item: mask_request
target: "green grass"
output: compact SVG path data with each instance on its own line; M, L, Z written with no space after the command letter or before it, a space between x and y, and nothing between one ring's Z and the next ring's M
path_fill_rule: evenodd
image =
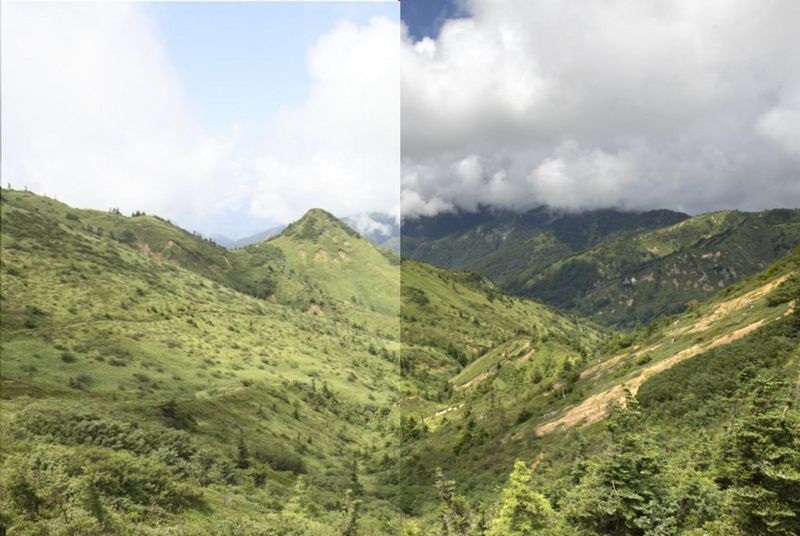
M360 502L359 534L398 534L408 518L430 534L440 506L432 480L437 466L454 479L470 510L491 513L515 459L537 464L533 484L550 500L559 518L580 522L574 511L593 489L588 475L615 454L601 414L599 422L566 424L547 434L537 433L541 426L564 418L596 395L627 385L638 385L643 417L634 432L658 444L661 471L676 482L671 494L700 493L714 518L724 519L725 487L711 462L729 441L729 428L756 376L796 378L800 365L797 304L800 249L677 314L631 332L619 332L504 292L483 275L439 269L374 247L324 211L316 209L272 240L230 252L154 217L83 211L26 192L2 191L0 243L0 522L14 534L340 534L349 488ZM684 233L713 233L742 215L730 212L641 235L640 243L629 243L631 259L643 248L667 260L683 254ZM698 242L703 248L760 239L763 229L781 228L786 247L794 229L793 213L779 211L745 218L736 230ZM629 250L609 244L585 254L594 262ZM694 348L694 355L639 382L649 371ZM561 239L574 245L588 238L561 230ZM722 344L718 342L760 322L748 335ZM686 529L699 527L693 513L680 521ZM762 246L734 250L743 259Z
M403 263L403 286L410 285L423 292L404 293L403 319L413 316L414 322L403 322L403 337L408 352L424 342L430 354L445 355L452 345L480 348L463 368L452 365L435 378L433 374L418 374L429 383L420 390L429 394L424 400L409 396L404 414L426 423L418 438L404 446L404 495L399 499L405 510L431 524L436 505L435 491L431 485L435 468L440 466L450 478L455 478L475 510L494 503L497 486L503 483L516 458L532 463L542 455L544 462L535 475L538 488L546 490L555 505L567 492L570 473L593 452L600 455L607 446L603 422L577 427L566 426L544 437L535 432L540 425L558 419L593 395L636 380L646 370L700 343L701 349L694 356L647 379L640 389L648 414L647 433L667 435L672 422L662 412L694 411L713 422L710 439L682 423L679 437L665 440L664 456L679 466L686 455L683 448L700 449L705 437L710 448L724 440L723 424L738 395L730 386L741 388L743 380L735 374L746 363L761 371L796 377L799 355L790 310L792 300L800 298L794 287L800 267L800 250L796 250L768 270L725 289L709 302L695 304L686 312L673 316L630 334L583 330L571 331L570 322L538 305L504 296L491 302L477 291L457 284L461 276L414 262ZM509 330L502 336L493 325L514 326L511 302L527 306L527 314L520 316L520 326L534 326L529 332ZM709 344L757 322L763 327L744 337L712 349ZM796 274L772 291L748 301L742 297L791 273ZM449 378L451 385L462 385L485 376L468 387L444 392L434 387L440 378ZM702 389L718 384L725 397L714 402L703 399ZM542 324L551 327L547 338L535 327L537 318L547 319ZM431 338L446 323L452 326L447 337ZM462 312L472 310L481 325L476 327ZM671 396L670 409L661 410L658 401ZM484 280L479 287L491 293L492 286ZM705 371L704 361L721 363ZM738 303L737 307L719 307L727 303ZM706 329L694 331L702 320ZM684 384L690 390L682 399ZM522 364L519 357L530 354Z
M185 251L195 251L205 262L221 252L216 246L149 216L127 217L67 209L53 201L23 192L4 191L2 207L2 332L2 452L5 460L0 478L5 484L18 477L12 461L32 449L48 460L54 457L85 465L86 474L104 474L106 462L130 455L133 468L144 462L168 477L141 484L168 491L172 485L192 492L170 509L137 501L134 485L117 495L101 490L101 500L118 528L142 521L141 530L156 531L155 526L180 526L190 534L232 517L251 517L255 531L283 523L283 508L300 473L306 476L321 508L309 530L336 530L345 489L352 487L353 459L365 502L362 527L387 527L398 518L397 510L382 499L395 447L388 408L398 396L400 381L396 362L400 347L397 305L391 305L391 280L398 286L394 300L399 302L399 266L364 240L347 234L354 260L341 266L321 267L316 274L295 264L298 247L313 247L312 241L299 245L280 240L270 242L271 247L283 247L288 270L303 270L302 276L291 274L278 282L287 293L293 285L314 297L302 284L319 275L320 307L309 312L309 303L262 299L238 291L231 271L209 272L182 258L152 255L136 244L140 236L154 243L184 234ZM91 526L78 491L61 497L49 497L35 520L4 498L1 515L17 524L52 531ZM166 434L178 427L193 454L174 460L168 452L119 446L138 434ZM381 263L377 278L352 286L364 262ZM250 454L250 468L237 468L238 446L242 440ZM65 485L79 488L87 477L66 470ZM110 238L122 229L132 229L137 238L133 243ZM212 460L209 476L199 477L204 456ZM320 238L320 247L328 247L340 229ZM383 292L366 299L376 281L383 281ZM162 407L172 400L177 414L167 418ZM63 506L74 510L67 522L57 513ZM28 478L39 481L46 476L33 467ZM47 422L63 423L64 429L56 434ZM83 227L100 225L109 230L101 234ZM246 248L231 254L255 255ZM333 274L344 282L336 288ZM119 444L109 430L118 430ZM81 425L92 431L81 436ZM75 211L79 220L65 218Z

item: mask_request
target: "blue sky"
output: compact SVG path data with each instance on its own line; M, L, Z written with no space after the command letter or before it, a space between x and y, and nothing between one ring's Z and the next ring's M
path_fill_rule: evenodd
M4 182L53 196L73 206L102 209L118 206L124 213L139 210L164 216L188 229L236 238L299 218L308 208L321 207L341 216L373 211L399 213L399 95L400 7L398 2L258 2L26 3L3 4L2 31L2 173Z
M358 25L368 24L371 17L380 16L397 19L397 7L392 3L316 2L230 2L166 2L146 5L154 17L171 61L187 91L192 109L209 128L225 128L238 121L248 134L247 141L253 142L263 135L270 121L282 108L302 104L309 90L310 82L306 66L307 51L321 36L332 29L339 21L346 20Z
M425 37L436 38L442 25L448 19L466 16L465 0L402 0L402 19L409 30L409 34L415 42Z

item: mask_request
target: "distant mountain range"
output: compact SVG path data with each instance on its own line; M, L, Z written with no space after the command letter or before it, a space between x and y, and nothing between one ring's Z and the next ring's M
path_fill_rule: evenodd
M266 230L255 233L236 240L230 238L224 235L218 234L213 234L208 236L217 244L228 249L234 249L258 243L278 234L287 227L284 225L277 225Z
M616 210L597 210L578 213L563 212L541 207L524 213L484 210L473 213L454 213L403 221L402 255L451 269L464 269L484 273L507 292L537 299L565 311L578 313L608 324L629 328L638 323L645 323L659 316L683 311L690 301L706 299L722 288L762 269L800 243L800 210L778 209L755 213L724 211L694 216L667 210L628 212Z

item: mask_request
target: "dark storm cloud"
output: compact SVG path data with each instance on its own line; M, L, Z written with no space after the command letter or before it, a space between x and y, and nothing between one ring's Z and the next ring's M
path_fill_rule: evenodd
M523 209L544 203L574 209L614 206L629 208L669 207L694 212L723 208L757 209L776 206L800 206L800 41L796 38L800 17L800 3L792 1L657 1L625 0L574 2L555 0L475 0L470 7L472 18L447 21L436 40L406 38L403 49L402 126L403 160L403 210L406 215L429 214L458 207L469 211L481 204Z

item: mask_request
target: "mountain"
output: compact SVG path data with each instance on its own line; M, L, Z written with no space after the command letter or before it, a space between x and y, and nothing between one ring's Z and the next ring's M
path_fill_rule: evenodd
M235 246L236 241L227 236L219 234L212 234L207 237L215 243L225 248L230 249Z
M268 277L277 282L275 297L280 301L297 303L298 285L311 295L310 299L315 306L322 306L328 297L343 303L350 303L367 307L385 314L397 315L399 311L400 278L399 259L394 255L378 248L331 214L321 209L312 209L304 217L288 226L282 233L268 240L236 251L247 264L246 270L260 278L267 272Z
M465 212L443 213L436 216L407 219L403 222L403 256L414 258L452 269L480 269L501 285L508 279L523 270L544 267L557 260L590 247L609 235L625 231L651 230L682 221L689 216L667 210L634 213L611 210L600 210L575 213L557 211L543 206L526 212L517 212L489 209L485 208L473 213Z
M257 233L233 241L230 245L220 244L230 249L233 248L240 248L259 243L280 233L285 229L286 225L278 225Z
M404 430L408 439L403 448L403 508L417 517L417 527L433 527L445 512L474 527L496 520L519 472L499 494L517 460L521 460L531 487L516 508L543 508L552 512L537 521L557 534L647 534L639 526L673 527L666 534L709 534L718 525L727 534L767 533L762 515L786 531L795 521L780 516L792 509L794 488L762 483L748 484L735 472L747 455L766 460L772 448L782 448L785 457L764 461L764 471L788 471L799 455L800 415L791 400L797 401L796 379L800 376L800 311L800 248L755 276L730 285L707 302L693 304L687 311L631 333L603 332L570 320L549 321L527 330L509 316L527 301L505 296L479 275L460 275L412 262L403 261L403 355L467 353L457 371L445 361L425 361L412 372L424 387L404 400ZM739 499L744 493L767 494L776 510L767 512ZM767 439L757 422L783 430L784 436ZM458 285L466 280L483 289L484 299L475 299L481 292ZM472 300L464 310L454 305L467 296ZM747 523L753 523L754 531L739 531ZM450 500L439 499L445 485ZM631 500L616 501L615 491ZM759 441L755 454L750 441ZM502 319L495 311L507 311Z
M611 237L580 253L558 261L541 270L525 270L506 285L509 291L538 299L561 309L592 317L600 321L628 328L638 322L644 324L661 315L683 311L692 300L704 300L732 283L762 270L800 244L800 210L771 210L759 213L729 211L700 215L671 226L631 236Z
M542 207L522 214L484 210L474 214L447 214L410 221L403 229L403 255L424 260L449 268L468 269L484 273L508 292L536 299L565 311L578 313L604 323L629 329L638 323L645 323L659 316L684 310L689 302L708 298L725 286L760 270L789 251L800 242L800 210L774 210L757 213L729 211L693 216L667 211L630 213L608 210L572 214L558 213Z
M326 213L314 210L271 242L268 254L261 245L232 253L157 218L78 210L30 193L4 190L0 202L1 317L2 410L0 421L0 526L12 525L12 533L124 533L134 524L138 533L284 534L288 531L333 535L341 522L348 487L364 504L360 522L363 529L380 535L399 523L400 513L385 500L394 471L391 426L386 408L394 404L402 380L396 363L400 347L397 308L389 302L393 283L399 301L399 264ZM245 294L236 287L257 279L257 260L271 255L282 256L286 271L272 275L276 286L305 292L306 302ZM387 290L375 294L369 285L381 283ZM362 280L367 266L378 275Z
M395 218L385 214L372 212L374 213L364 213L349 217L341 218L344 223L374 244L399 254L399 246L400 226ZM236 240L217 235L210 237L218 244L229 249L240 248L260 243L283 232L286 226L279 225L264 231Z
M119 534L225 534L394 535L450 533L509 534L516 523L529 522L549 534L797 534L800 427L797 380L800 375L800 247L680 312L631 331L622 331L505 291L486 275L466 270L451 271L380 249L324 210L314 209L267 241L230 251L156 217L81 210L26 192L0 192L0 525L11 534ZM776 227L791 237L793 211L760 214L722 213L592 241L576 227L586 259L608 265L616 252L661 258L692 250L684 244L700 232L721 245L751 240Z
M372 212L341 218L344 223L374 244L399 254L399 247L400 225L394 217L382 213ZM235 240L223 235L215 234L208 237L215 243L227 249L235 249L257 244L281 233L286 229L286 225L278 225L266 230Z

